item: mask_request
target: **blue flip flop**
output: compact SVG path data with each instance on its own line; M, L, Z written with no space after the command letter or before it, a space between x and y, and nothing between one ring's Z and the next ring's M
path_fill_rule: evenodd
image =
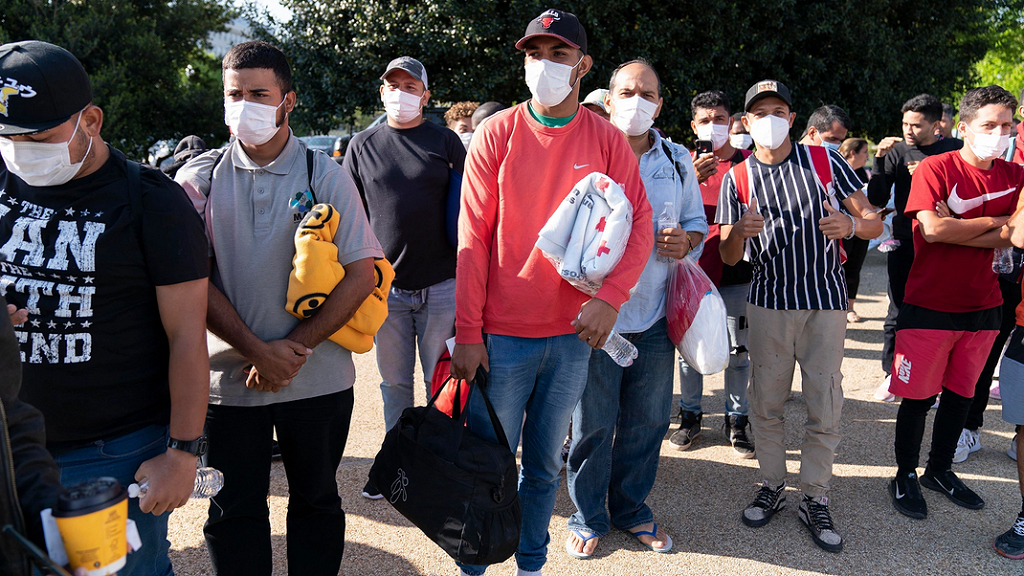
M588 554L581 552L577 552L570 539L567 539L566 544L566 551L568 555L578 559L589 559L593 554ZM598 537L597 534L591 534L590 536L586 536L580 531L574 529L570 531L583 541L585 547L587 542Z
M667 543L662 547L655 547L640 540L640 536L650 536L657 539L658 525L655 523L652 531L626 531L631 535L639 542L646 547L655 552L662 553L668 553L672 548L673 542L670 536L666 535Z

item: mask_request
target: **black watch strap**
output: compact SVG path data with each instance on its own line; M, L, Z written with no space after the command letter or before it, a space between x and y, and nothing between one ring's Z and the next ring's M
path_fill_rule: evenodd
M208 447L208 441L204 435L199 438L191 441L185 441L169 437L167 447L187 452L195 456L200 457L206 454Z

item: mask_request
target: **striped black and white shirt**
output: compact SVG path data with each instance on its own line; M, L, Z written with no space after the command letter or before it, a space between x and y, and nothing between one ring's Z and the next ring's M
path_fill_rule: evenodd
M748 295L748 302L766 308L780 310L846 310L848 306L845 278L840 262L840 241L829 241L819 229L818 220L828 215L822 203L830 198L817 182L807 146L794 143L792 153L783 161L774 165L761 164L752 154L745 162L750 172L752 194L757 200L757 210L765 218L765 227L761 234L747 240L749 256L754 265L754 275ZM863 188L863 184L848 163L836 151L828 150L833 180L834 205ZM734 177L735 167L722 180L716 219L716 223L730 225L737 223L746 208L739 198Z

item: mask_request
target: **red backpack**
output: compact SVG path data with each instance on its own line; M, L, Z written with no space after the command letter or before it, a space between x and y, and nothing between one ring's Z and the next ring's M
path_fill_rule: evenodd
M834 177L827 149L822 146L809 145L804 147L809 151L809 157L815 178L820 190L824 190L827 198L833 208L840 210L841 206L834 192ZM748 167L748 161L746 160L732 167L733 177L737 190L739 200L745 206L749 206L753 186L752 175ZM842 240L839 240L840 258L840 264L845 263L847 256L846 252L842 245Z

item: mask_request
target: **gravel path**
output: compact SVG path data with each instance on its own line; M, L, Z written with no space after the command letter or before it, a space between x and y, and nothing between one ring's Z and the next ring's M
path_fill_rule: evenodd
M845 344L843 434L837 453L830 502L838 529L845 539L845 551L833 555L817 549L795 514L798 490L789 489L789 506L764 528L750 529L740 523L740 512L752 499L759 477L756 460L743 460L731 450L721 429L724 398L721 374L705 380L705 428L692 449L681 453L665 441L657 480L649 500L659 524L675 539L672 554L651 553L620 531L601 539L596 556L588 561L573 560L564 553L567 517L575 510L562 483L550 527L552 540L545 575L701 574L832 574L856 576L871 574L1021 574L1024 564L995 555L991 540L1010 526L1021 503L1015 464L1004 454L1014 430L1001 420L999 401L991 401L981 436L983 449L953 469L987 501L980 512L959 508L936 493L925 490L931 512L927 521L913 520L896 514L889 501L887 482L895 472L892 444L897 405L877 402L871 396L882 375L879 360L886 301L884 255L873 251L865 264L857 310L865 321L849 327ZM378 374L373 353L357 357L356 403L346 454L337 474L348 522L342 573L348 576L377 575L458 575L452 560L383 501L368 501L358 496L384 433ZM212 574L201 528L206 516L206 502L194 501L172 515L170 523L171 557L178 576ZM274 546L275 576L287 574L285 532L287 485L282 465L275 462L269 498ZM796 483L805 409L797 382L786 409L790 483ZM513 559L487 573L506 576L515 572ZM930 440L930 418L921 461L923 466Z

